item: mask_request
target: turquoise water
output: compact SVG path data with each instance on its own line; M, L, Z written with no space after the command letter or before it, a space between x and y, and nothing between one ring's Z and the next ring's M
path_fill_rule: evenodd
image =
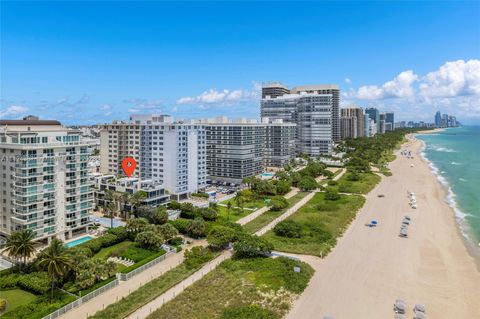
M80 238L65 244L65 247L69 248L74 247L88 241L92 239L93 238L89 236L85 236L85 237Z
M423 153L424 157L430 161L431 168L438 177L440 181L449 191L447 201L454 209L464 235L475 243L480 243L480 126L465 126L465 127L445 129L445 131L433 134L417 135L417 137L425 142L426 147Z
M265 172L261 174L261 176L266 177L273 177L274 175L274 173Z

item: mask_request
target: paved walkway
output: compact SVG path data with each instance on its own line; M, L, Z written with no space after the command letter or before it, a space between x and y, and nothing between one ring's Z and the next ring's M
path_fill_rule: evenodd
M167 271L177 266L184 261L183 252L172 254L163 261L140 273L127 281L121 281L119 285L93 298L59 317L63 319L69 319L73 318L78 319L88 318L88 316L92 315L110 305L127 296L132 292L147 283L163 274ZM207 244L205 240L197 240L184 248L188 249L192 247L201 245L206 246Z
M152 301L140 308L125 319L136 319L145 318L151 314L155 310L162 307L164 303L165 303L173 299L191 285L202 278L208 273L214 269L222 262L232 256L232 250L222 251L222 254L205 265L203 267L193 274Z

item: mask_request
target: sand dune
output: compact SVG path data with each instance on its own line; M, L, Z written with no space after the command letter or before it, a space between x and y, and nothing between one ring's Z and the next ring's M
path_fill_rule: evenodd
M412 308L416 302L426 305L428 318L469 319L480 318L480 274L476 261L468 252L456 224L453 211L445 202L445 192L420 156L421 141L411 141L408 147L414 155L414 160L399 156L390 165L394 176L385 178L367 197L367 202L334 250L323 260L308 256L301 257L316 267L316 272L309 286L297 301L287 317L291 319L322 318L326 315L331 315L336 319L364 318L373 319L394 318L392 304L396 298L404 299L408 305L407 319L413 317ZM403 216L407 214L411 216L413 222L409 227L409 238L400 238L398 235ZM415 210L408 205L407 190L415 192L419 208ZM369 228L363 225L372 218L378 219L379 227ZM378 198L377 194L385 194L385 198Z

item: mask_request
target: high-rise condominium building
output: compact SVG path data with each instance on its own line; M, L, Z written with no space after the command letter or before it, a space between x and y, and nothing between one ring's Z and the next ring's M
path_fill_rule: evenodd
M107 161L108 165L102 165L102 173L107 174L124 175L120 165L124 157L132 156L137 160L137 171L135 176L141 177L142 180L152 180L162 183L175 199L185 198L191 193L203 190L206 185L206 134L204 128L198 124L183 122L174 122L170 116L160 115L132 115L129 123L116 122L105 126L101 133L101 162ZM123 139L114 138L122 126L134 132ZM114 137L110 140L110 134Z
M80 233L86 232L89 223L89 216L93 207L93 182L89 174L87 164L89 157L88 145L81 140L80 131L64 128L59 121L49 120L40 120L34 117L29 117L23 120L0 120L0 154L4 160L0 164L1 187L0 216L0 233L5 236L17 230L28 229L34 231L36 240L49 240L54 237L64 240Z
M266 133L264 124L253 121L242 120L234 122L228 121L225 117L220 117L213 120L201 120L202 124L205 128L206 132L207 148L207 169L209 178L213 180L231 183L240 183L243 178L260 174L263 170L264 164L264 153Z
M343 124L341 126L342 138L354 138L361 137L365 136L365 117L362 108L358 107L350 107L346 108L341 108L341 120Z
M386 128L386 114L384 113L380 113L380 118L379 116L380 120L380 129L379 133L383 134L384 132L385 134Z
M271 119L281 119L285 122L291 122L296 124L297 153L304 153L311 156L317 156L321 154L330 153L333 148L333 143L341 140L339 99L340 93L338 86L334 85L324 85L302 86L296 87L289 90L284 86L276 83L264 85L262 89L261 112L261 117L267 117Z
M264 165L266 168L277 167L283 167L289 163L291 159L295 157L295 151L296 147L295 143L296 129L296 124L292 123L285 123L281 120L270 120L267 118L263 118L262 122L265 126L265 135L264 158Z
M378 109L374 108L367 108L365 111L366 116L373 120L377 127L376 129L377 133L380 132L380 113Z
M385 131L391 131L395 129L394 113L392 112L385 112Z
M442 127L442 116L440 111L437 111L434 118L434 122L436 127Z

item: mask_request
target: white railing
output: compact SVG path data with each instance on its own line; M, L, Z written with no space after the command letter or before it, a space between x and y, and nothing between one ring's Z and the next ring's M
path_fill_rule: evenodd
M171 254L176 252L175 248L174 247L171 251L137 268L125 274L126 273L120 273L118 278L122 281L126 281L130 279L134 276L155 265L159 263L165 259Z
M117 278L111 282L91 292L84 296L80 297L74 301L57 310L42 318L43 319L53 319L57 318L71 310L78 307L89 300L119 285L120 281L126 281L130 279L134 276L159 263L165 259L172 254L176 253L176 248L172 248L169 252L137 268L126 274L120 273L117 274Z

